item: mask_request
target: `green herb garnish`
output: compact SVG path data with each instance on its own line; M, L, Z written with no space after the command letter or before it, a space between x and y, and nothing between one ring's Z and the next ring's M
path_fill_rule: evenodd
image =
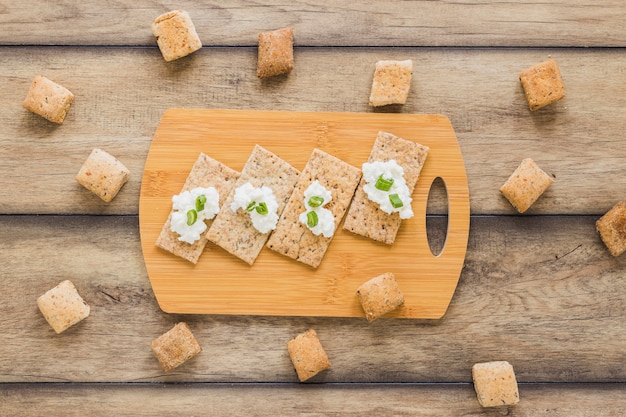
M195 203L196 211L199 212L204 210L207 199L205 195L201 195L196 198Z
M312 228L316 226L317 225L319 220L318 217L317 213L314 211L310 211L308 212L307 213L307 223L308 227Z
M260 202L255 208L257 213L261 215L266 215L270 212L269 211L265 202Z
M191 209L187 211L187 224L188 226L192 226L197 220L197 211L193 209Z
M246 208L246 209L248 212L252 212L255 208L256 206L256 202L254 201L250 203Z
M398 194L390 194L389 197L391 203L394 208L398 208L403 207L403 203L401 199L399 198Z
M324 203L324 198L320 196L313 196L309 198L308 203L309 206L314 208L319 207Z
M394 182L393 178L388 179L384 179L382 175L377 179L377 180L375 184L375 188L382 191L389 191Z

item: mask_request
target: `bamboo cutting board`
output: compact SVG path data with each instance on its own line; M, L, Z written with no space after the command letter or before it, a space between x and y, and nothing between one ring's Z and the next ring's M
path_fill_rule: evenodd
M464 263L469 231L469 193L464 163L454 131L448 119L440 115L209 110L171 109L165 113L155 133L146 162L140 196L139 216L142 249L149 278L160 307L168 313L364 317L354 292L360 284L384 272L393 272L405 296L404 306L387 316L392 317L437 319L444 315L454 293ZM172 195L178 194L198 154L203 152L236 170L241 170L255 144L261 145L302 171L313 148L319 148L359 168L367 160L378 131L385 131L430 147L430 152L413 195L414 218L404 220L393 246L374 242L338 228L324 259L317 270L264 248L252 267L213 244L208 244L198 263L194 265L158 248L154 243L170 212ZM448 231L444 249L437 257L431 253L426 234L426 207L431 184L438 176L445 182L448 199Z

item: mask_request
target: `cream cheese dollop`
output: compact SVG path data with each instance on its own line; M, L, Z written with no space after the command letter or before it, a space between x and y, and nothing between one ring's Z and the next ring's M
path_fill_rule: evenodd
M331 211L323 207L332 200L332 195L329 190L320 184L318 180L314 180L304 192L304 198L303 202L306 209L299 217L299 221L305 225L316 236L322 235L327 238L333 237L335 229L335 220ZM312 227L309 221L312 215L315 220Z
M275 196L271 188L266 186L255 187L248 182L242 185L235 190L234 199L230 206L231 210L235 212L240 209L247 211L254 226L259 232L265 234L275 229L278 221L278 204Z
M178 240L191 244L200 239L201 234L206 230L207 226L205 220L213 219L219 211L219 194L214 187L198 187L188 191L186 191L172 197L173 207L173 211L171 216L170 229L179 235Z
M379 161L371 162L367 162L362 165L362 169L363 177L366 182L363 189L370 200L378 204L381 210L389 214L398 212L401 219L407 219L413 217L414 213L411 206L412 199L405 181L403 168L393 159L385 162ZM381 189L377 187L377 183L381 180L387 184L392 183L388 189Z

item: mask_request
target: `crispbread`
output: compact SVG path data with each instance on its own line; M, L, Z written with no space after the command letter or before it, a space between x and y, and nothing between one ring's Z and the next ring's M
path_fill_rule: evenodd
M64 280L55 287L49 290L37 299L37 305L46 320L57 334L61 333L89 316L90 312L90 307L79 294L76 288L72 282L68 280Z
M529 209L536 201L550 186L555 180L546 173L530 158L525 158L502 186L499 190L517 210L519 213L523 213Z
M289 27L272 31L260 33L258 37L257 77L261 78L265 78L288 73L294 68L293 41L293 28Z
M278 204L278 216L280 216L291 194L298 179L299 171L284 160L257 144L243 168L242 173L222 206L220 211L211 225L207 234L207 238L233 255L252 265L256 259L269 237L269 233L260 233L253 225L248 213L243 210L232 211L231 206L237 188L247 183L255 187L267 186L272 189Z
M314 329L310 329L305 332L298 335L286 343L289 355L295 369L300 382L306 381L326 369L330 368L331 364L325 351L324 350Z
M201 352L202 349L186 322L179 322L174 327L151 342L151 349L165 372L168 372L178 367Z
M105 151L95 148L91 153L80 169L76 176L76 181L106 202L111 202L116 196L122 187L128 180L130 176L130 171L116 158Z
M201 152L189 173L181 192L188 191L198 187L214 187L220 195L220 204L230 192L239 176L239 172L232 169L227 166ZM206 231L197 241L192 244L180 241L177 233L171 230L171 221L172 211L169 215L156 241L156 245L163 249L192 263L196 264L208 241L206 237ZM209 226L213 220L206 220L205 223Z
M404 296L397 282L393 273L388 272L371 279L359 286L356 293L360 303L365 313L365 316L368 322L372 322L385 314L390 312L401 306L404 302Z
M363 188L365 181L362 177L346 216L343 228L353 233L361 235L386 244L393 244L402 221L397 213L387 214L369 199ZM410 193L412 193L418 180L419 175L428 155L429 148L418 143L400 138L390 133L379 132L367 162L395 160L404 170L404 177Z
M42 76L36 76L33 80L23 104L24 108L52 122L59 124L63 123L67 113L74 99L74 95L66 88Z
M370 94L369 105L375 107L393 104L405 104L407 100L411 84L413 63L412 60L396 61L392 60L383 60L376 63Z
M472 378L479 403L483 407L510 406L519 403L519 395L517 383L514 371L512 365L506 361L495 361L491 362L479 363L473 365L472 370Z
M202 46L194 25L188 13L183 10L175 10L163 14L156 18L151 25L151 28L163 57L167 61L172 61L183 57L199 50Z
M601 217L596 223L596 228L600 235L603 242L609 251L613 256L620 256L626 249L626 202L620 201Z
M359 169L319 149L314 149L305 167L300 175L294 190L290 197L277 225L276 229L271 235L267 243L269 248L298 261L311 266L317 268L321 262L333 237L315 236L299 219L300 214L306 210L303 201L305 191L313 181L318 180L322 186L331 191L332 199L325 208L331 211L335 219L335 229L336 231L349 205L359 181L361 174Z
M564 87L559 68L555 60L548 60L527 69L520 73L519 78L523 88L530 111L534 111L562 99L565 95Z

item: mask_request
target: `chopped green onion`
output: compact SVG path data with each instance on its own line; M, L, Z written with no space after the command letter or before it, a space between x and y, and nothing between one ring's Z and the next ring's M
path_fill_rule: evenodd
M191 209L187 211L187 224L188 226L192 226L197 220L197 211L193 209Z
M309 206L314 208L319 207L324 203L324 198L320 196L313 196L309 198L308 203Z
M195 203L197 213L198 212L203 211L206 203L207 199L205 195L201 195L197 197Z
M265 202L260 202L256 207L256 212L261 215L266 215L270 212L269 211Z
M382 191L389 191L394 182L393 178L388 179L384 179L381 175L377 180L375 184L375 188Z
M308 227L312 228L316 226L318 223L318 216L316 212L314 211L311 211L307 212L307 223Z
M403 203L401 199L399 198L398 194L390 194L389 197L391 203L394 208L398 208L403 207Z
M248 212L252 212L255 208L256 206L256 202L254 201L250 203L246 208L246 209Z

